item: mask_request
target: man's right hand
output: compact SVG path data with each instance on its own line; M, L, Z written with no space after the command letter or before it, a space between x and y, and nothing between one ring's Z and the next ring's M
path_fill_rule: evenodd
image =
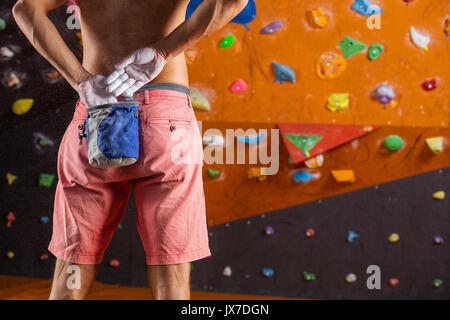
M80 97L87 107L99 105L107 103L113 103L117 102L117 98L112 94L107 92L106 88L107 86L106 81L106 77L99 75L90 75L78 84L78 92Z

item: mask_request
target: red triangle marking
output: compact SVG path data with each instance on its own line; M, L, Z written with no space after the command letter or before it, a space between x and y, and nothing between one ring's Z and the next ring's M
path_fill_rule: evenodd
M284 142L292 159L294 164L297 164L326 151L333 149L357 138L365 135L379 128L381 126L363 125L340 125L318 124L306 124L284 123L277 124ZM297 148L294 144L284 137L284 134L309 135L319 135L324 137L309 151L309 156L305 156L301 150Z

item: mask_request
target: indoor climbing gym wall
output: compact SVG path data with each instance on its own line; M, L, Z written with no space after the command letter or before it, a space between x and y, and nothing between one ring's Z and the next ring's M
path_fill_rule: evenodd
M205 154L204 183L211 257L192 263L192 290L212 293L302 298L345 299L377 299L450 298L450 208L448 197L450 190L450 64L450 0L249 0L247 7L223 29L185 52L190 75L190 93L201 131ZM0 275L52 278L54 258L47 250L51 234L53 202L57 180L56 163L59 144L72 115L77 96L68 84L27 42L11 16L12 0L2 2L0 9L1 134L0 233ZM146 286L145 257L135 226L135 204L131 198L124 218L114 236L101 265L97 281L128 286ZM81 31L66 27L72 13L62 6L49 15L74 53L81 59ZM187 18L202 0L191 0L186 13Z

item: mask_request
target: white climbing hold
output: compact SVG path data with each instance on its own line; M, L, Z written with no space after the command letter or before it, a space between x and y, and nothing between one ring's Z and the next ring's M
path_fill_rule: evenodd
M232 271L230 266L226 266L223 271L223 276L228 277L230 277L232 275Z
M357 276L355 274L351 273L347 275L345 279L346 282L349 283L353 283L357 281Z
M411 27L410 31L410 35L413 42L417 47L422 48L427 51L428 51L428 45L430 42L430 37L422 34L417 31L414 27Z

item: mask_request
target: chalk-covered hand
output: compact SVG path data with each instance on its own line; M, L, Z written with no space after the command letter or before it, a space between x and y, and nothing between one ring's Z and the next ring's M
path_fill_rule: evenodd
M93 106L99 105L107 103L112 103L117 102L116 97L106 91L107 84L106 83L106 77L101 75L92 75L79 83L78 87L78 91L79 95L82 100L88 107Z
M154 48L150 47L145 47L137 50L115 65L115 71L107 77L107 93L112 93L116 98L120 95L127 97L133 96L134 92L157 77L164 67L167 62L163 55Z

